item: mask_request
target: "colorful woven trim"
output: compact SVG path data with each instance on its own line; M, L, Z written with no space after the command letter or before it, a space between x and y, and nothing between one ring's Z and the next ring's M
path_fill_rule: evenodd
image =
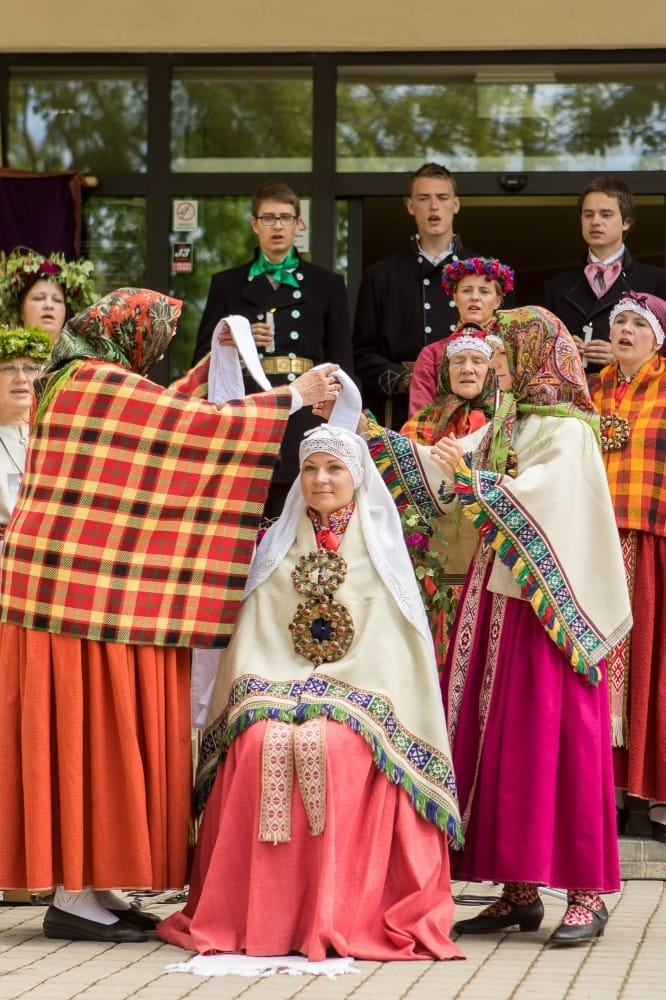
M417 466L413 442L398 433L381 427L375 423L370 423L368 443L371 457L391 495L400 514L409 503L416 507L424 521L429 522L438 517L440 512L429 491L422 473Z
M203 734L195 792L195 810L200 813L211 790L218 766L223 762L233 741L253 723L273 719L295 724L321 716L346 725L365 739L371 749L374 763L392 784L400 785L409 795L414 808L422 817L447 833L455 845L462 845L463 838L456 809L457 797L455 778L450 762L436 748L419 741L399 723L391 703L385 696L354 688L317 672L304 683L295 681L271 682L253 675L244 675L233 686L225 713ZM441 789L441 795L436 799L436 788Z
M602 644L600 638L581 613L553 553L546 545L526 513L499 487L497 474L476 468L472 474L471 455L464 455L456 469L456 494L467 516L471 518L482 539L491 546L503 564L507 566L547 632L577 673L583 676L592 685L598 684L602 676L596 662L602 657L594 654Z

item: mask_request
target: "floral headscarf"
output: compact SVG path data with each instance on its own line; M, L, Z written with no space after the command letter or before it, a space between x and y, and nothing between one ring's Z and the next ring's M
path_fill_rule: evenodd
M534 414L559 417L573 417L592 424L598 434L598 415L590 397L580 355L568 330L555 315L539 307L526 306L497 313L497 331L504 342L510 374L514 377L512 390L503 393L491 427L479 448L479 464L499 472L505 472L515 418Z
M181 301L148 289L120 288L110 293L67 322L54 347L48 373L71 361L86 359L97 359L119 364L144 376L165 351L175 330L182 306Z

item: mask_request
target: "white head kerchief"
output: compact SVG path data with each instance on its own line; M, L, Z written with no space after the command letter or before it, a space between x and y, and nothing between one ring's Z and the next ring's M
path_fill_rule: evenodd
M400 519L390 494L372 460L365 441L355 433L361 413L361 396L353 380L341 369L334 374L343 385L328 423L311 431L301 444L300 457L319 451L336 455L350 468L355 486L355 499L365 541L372 562L405 617L431 644L432 638L411 562L404 542ZM245 598L268 577L284 558L295 540L298 522L306 506L299 478L293 485L287 497L282 514L266 533L259 546L251 567L245 590Z
M316 453L326 453L339 459L347 467L351 474L355 491L361 485L363 478L363 459L364 443L357 436L341 428L325 424L306 432L299 448L299 465L302 469L304 461L310 456Z
M216 326L212 336L208 380L208 399L218 406L229 400L244 398L245 392L241 359L254 380L267 392L272 386L264 374L248 320L241 315L230 315L220 320ZM227 323L236 347L222 346L217 339L222 325Z

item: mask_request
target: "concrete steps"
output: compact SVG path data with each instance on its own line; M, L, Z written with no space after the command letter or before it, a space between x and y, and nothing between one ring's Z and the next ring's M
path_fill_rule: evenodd
M621 876L623 880L634 879L666 879L666 844L653 840L645 803L630 798L629 803L630 812L626 833L620 836L619 841Z

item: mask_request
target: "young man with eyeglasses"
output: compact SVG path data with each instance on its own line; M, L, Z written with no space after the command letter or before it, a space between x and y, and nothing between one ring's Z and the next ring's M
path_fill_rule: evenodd
M345 286L341 276L303 260L294 246L295 235L303 226L299 197L287 184L277 181L265 185L252 196L251 227L259 242L253 260L213 275L206 304L199 328L193 360L193 365L210 350L212 334L219 320L228 315L244 315L249 321L265 373L273 385L290 383L301 373L322 362L335 362L350 373L353 367L350 315ZM290 417L264 512L269 519L278 516L289 488L298 473L298 447L305 431L320 422L307 407ZM247 392L259 391L253 380L248 379Z

